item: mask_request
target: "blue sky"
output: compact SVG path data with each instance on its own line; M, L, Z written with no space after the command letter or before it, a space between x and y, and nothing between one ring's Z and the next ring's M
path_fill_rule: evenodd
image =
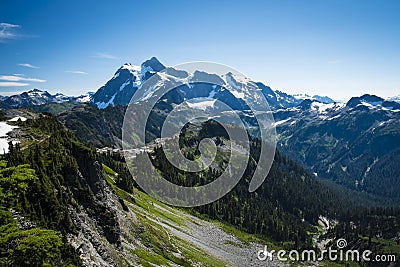
M400 94L400 1L249 1L60 1L3 1L0 6L0 94L10 94L34 88L74 95L96 90L112 77L117 68L125 62L139 64L152 56L158 57L161 62L169 66L190 61L211 61L229 65L257 81L261 81L275 89L290 93L302 93L327 95L337 99L345 99L365 93L371 93L386 97Z

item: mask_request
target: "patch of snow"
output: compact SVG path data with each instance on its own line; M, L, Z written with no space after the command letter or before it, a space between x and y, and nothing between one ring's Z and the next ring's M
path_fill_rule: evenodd
M96 105L99 109L103 109L109 106L109 105L113 105L114 104L113 102L116 95L115 93L112 97L107 103L103 102L97 102L95 103Z
M233 74L228 74L226 76L225 75L227 83L230 85L231 89L230 92L237 98L238 98L244 99L245 93L244 95L243 88L243 84L238 83L238 81L237 81L233 78Z
M117 79L115 78L119 77L120 73L118 71L113 77L112 79Z
M28 92L28 94L27 92L28 96L33 97L42 97L42 96L45 92L38 90L32 90Z
M334 116L329 118L326 119L328 120L333 120L341 117L340 113L339 115Z
M10 121L18 121L20 119L22 121L26 121L27 119L27 118L19 116L15 117L11 119L7 120Z
M371 104L367 102L362 102L362 103L357 105L356 107L360 106L364 106L368 108L369 109L373 109L376 107Z
M274 124L273 122L273 126L277 126L285 123L290 120L292 119L290 118L283 120L275 122Z
M255 116L254 112L245 110L243 112L242 110L242 115L245 115L243 116L254 118Z
M11 132L13 129L18 128L18 126L10 125L5 122L0 122L0 154L3 154L8 152L8 142L7 133ZM18 141L13 141L13 145L14 144L18 143Z
M154 93L155 92L151 90L147 90L149 91L146 91L144 97L142 97L141 101L145 101L149 99Z
M229 91L237 98L239 98L243 99L244 97L244 93L242 92L238 92L234 90L231 90L233 91Z
M212 90L209 94L208 98L213 98L215 96L216 92L215 90L217 86L215 85L212 86L214 90Z
M204 110L206 110L208 108L213 108L216 101L216 99L212 99L214 100L208 100L196 102L188 101L186 102L189 108Z
M298 94L293 94L292 96L297 99L299 100L312 99L312 98L311 96L307 94L300 93Z
M141 70L141 66L139 66L131 64L127 63L129 64L124 64L122 67L122 69L126 69L132 72L133 71L139 71Z
M131 64L124 64L122 67L122 69L126 69L130 71L131 74L135 77L135 81L131 82L137 87L141 87L140 86L143 82L145 74L149 72L154 72L154 70L149 66L138 66Z
M89 94L85 94L83 95L82 95L76 98L76 101L82 103L90 102L91 98L91 95Z
M2 137L7 136L5 135L14 129L14 128L18 128L18 126L10 125L5 122L0 122L0 137Z
M345 105L344 103L331 103L327 104L316 101L313 101L311 105L311 110L318 112L320 114L327 115L329 111L336 111L346 106ZM321 116L322 119L330 119L326 116Z
M382 107L383 110L388 111L392 111L393 109L393 107Z
M381 105L383 101L371 102L366 101L363 99L361 99L361 102L366 104L369 105L375 106L379 106Z
M311 105L311 109L317 110L322 113L326 112L329 109L331 109L335 107L335 104L334 103L330 104L325 104L320 102L314 101Z
M122 91L126 86L130 84L130 80L129 78L126 82L121 85L119 91Z
M396 96L390 97L386 100L390 101L394 101L400 103L400 95Z

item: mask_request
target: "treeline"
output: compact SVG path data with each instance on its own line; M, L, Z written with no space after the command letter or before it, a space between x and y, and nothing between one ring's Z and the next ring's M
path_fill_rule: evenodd
M119 175L116 178L115 183L118 187L126 191L126 192L133 193L133 188L137 188L137 185L128 169L124 158L122 154L118 152L108 151L105 153L99 153L96 158L102 163L109 167Z

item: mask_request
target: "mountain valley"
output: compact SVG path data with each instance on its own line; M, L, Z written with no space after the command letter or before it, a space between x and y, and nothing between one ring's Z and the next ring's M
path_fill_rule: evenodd
M2 98L0 119L8 128L2 139L9 146L0 157L0 265L11 266L246 266L278 266L286 264L275 259L271 262L257 261L257 252L265 246L276 249L320 250L325 247L337 248L334 240L345 238L350 249L370 249L376 253L391 253L400 256L400 179L400 104L395 100L367 94L352 98L346 103L336 102L327 96L290 95L249 79L240 79L232 73L220 75L199 71L189 72L165 66L153 57L138 66L124 63L107 82L94 93L72 98L35 89L18 95ZM183 186L198 186L212 181L226 170L227 154L241 155L240 149L236 149L208 110L217 107L213 99L226 103L245 123L250 139L250 159L242 178L231 192L215 202L197 207L179 208L167 205L146 194L136 182L136 176L149 177L150 173L130 172L122 148L122 129L127 108L133 95L137 104L155 99L161 87L178 82L185 82L161 98L149 115L146 137L148 144L132 160L139 165L149 155L158 172L171 182ZM160 139L160 129L169 112L178 106L191 110L201 110L208 119L200 124L187 123L179 136L181 148L187 158L199 158L199 144L203 138L211 138L217 145L217 157L208 168L198 173L183 171L171 165L163 151ZM246 91L248 87L257 88L267 100L270 109L262 111L273 115L276 132L276 150L271 169L263 184L253 193L248 190L251 178L259 162L260 147L265 144L259 139L255 117L247 103L258 103L257 98ZM142 95L134 95L150 79L158 82ZM323 261L299 263L305 265L340 266ZM206 77L218 84L195 82Z

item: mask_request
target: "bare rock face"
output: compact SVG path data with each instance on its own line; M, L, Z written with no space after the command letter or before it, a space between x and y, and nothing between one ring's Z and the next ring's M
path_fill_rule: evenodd
M18 223L18 228L22 230L26 230L31 229L36 227L36 223L26 219L21 213L13 209L8 210L10 211L13 217Z
M76 233L68 235L68 241L80 254L85 266L115 266L118 258L117 251L121 250L120 227L117 212L123 209L120 203L105 179L101 165L96 161L90 162L82 155L77 155L79 169L74 176L69 177L68 183L72 193L72 197L76 200L76 205L69 205L69 211L72 221L76 228ZM82 190L73 190L77 188L84 188L87 193L81 194Z

